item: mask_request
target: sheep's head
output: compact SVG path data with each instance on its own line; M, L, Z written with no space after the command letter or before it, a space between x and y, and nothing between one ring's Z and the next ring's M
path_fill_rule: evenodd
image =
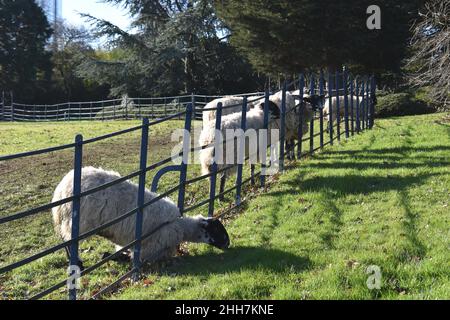
M269 120L280 119L281 115L281 112L279 107L273 102L269 100ZM263 102L257 105L257 106L260 110L264 110L265 106L265 102Z
M313 110L317 110L323 106L325 102L325 96L323 95L311 95L303 98L304 101L310 104Z
M224 250L229 248L230 244L230 239L228 234L225 228L221 222L217 219L209 218L210 219L203 218L200 223L201 223L201 242L209 244L217 248Z

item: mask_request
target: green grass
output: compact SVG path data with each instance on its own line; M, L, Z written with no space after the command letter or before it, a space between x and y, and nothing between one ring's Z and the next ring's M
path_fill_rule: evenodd
M225 220L233 244L230 250L222 252L205 245L189 245L187 254L172 259L165 264L147 267L142 280L134 284L127 282L112 299L450 299L450 236L449 232L450 166L450 124L443 114L379 120L375 129L334 146L306 160L289 163L287 173L273 179L274 183L256 198L249 200L239 214ZM54 187L72 164L73 152L62 152L54 155L0 163L0 216L49 202ZM129 127L138 122L74 123L67 124L0 124L0 154L24 151L72 141L74 133L81 132L87 136L93 136ZM47 212L34 218L0 227L0 266L16 261L60 241L53 233L50 216ZM63 279L67 263L64 253L60 252L0 277L0 299L25 298ZM85 163L114 169L124 174L137 169L139 149L139 132L87 147L84 158ZM82 298L86 298L128 270L130 265L111 262L83 280ZM149 163L167 157L173 145L170 141L170 131L183 124L175 121L153 129ZM95 237L81 244L81 255L88 267L97 261L103 251L112 251L111 245L101 238ZM366 268L374 264L382 268L381 290L368 290ZM187 199L199 200L207 194L208 182L188 189ZM173 184L173 176L163 180L162 190ZM61 290L48 298L64 298L66 293ZM198 166L191 168L190 176L198 175ZM226 203L217 203L222 209Z
M176 258L172 266L146 275L147 280L127 288L112 298L124 299L450 299L449 207L450 165L450 124L437 121L444 115L437 115L409 117L378 121L376 128L299 164L283 175L272 189L251 202L247 209L227 225L233 244L230 250L223 253L205 246L192 247L189 257ZM368 290L366 283L368 276L365 271L370 264L380 266L382 275L381 290Z
M68 149L47 154L8 161L0 162L0 216L7 216L51 202L53 191L63 176L73 168L73 149ZM76 134L81 133L86 139L140 125L139 121L128 121L106 122L90 122L46 123L0 123L0 155L4 155L22 152L64 144L72 143ZM0 268L8 265L57 244L61 241L54 233L50 212L46 211L32 217L5 224L0 226ZM30 297L64 279L68 260L62 250L5 275L0 275L0 299L16 299ZM85 146L83 150L83 165L115 170L124 175L139 170L140 130L130 133ZM149 165L170 157L172 150L178 143L170 141L173 130L184 127L184 121L170 121L150 127L148 159ZM97 290L107 285L129 269L128 265L111 262L94 273L85 282L85 289L81 293L80 298L88 298ZM94 237L81 243L81 257L88 267L99 261L104 252L113 252L113 245L100 237ZM187 207L193 205L207 198L209 193L209 181L204 180L186 188ZM160 181L159 192L163 193L178 183L179 177L178 173L169 173ZM198 165L189 166L188 179L199 175L200 169ZM216 202L217 209L226 207L232 199L230 195L225 202ZM148 172L147 187L151 187L151 182L157 170ZM50 298L64 298L66 293L62 290L50 296ZM205 214L205 206L192 212L192 214ZM232 187L233 181L229 179L227 188ZM244 177L249 177L249 170L246 169ZM195 122L195 127L201 126L201 122ZM172 199L178 196L174 193Z

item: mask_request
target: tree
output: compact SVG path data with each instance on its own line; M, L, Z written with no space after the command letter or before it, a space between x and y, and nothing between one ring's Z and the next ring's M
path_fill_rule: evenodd
M98 59L86 59L79 71L86 78L112 84L112 95L130 94L151 95L168 95L184 93L218 93L229 90L230 81L224 79L237 79L232 84L236 90L249 88L254 81L249 81L257 78L249 63L243 59L225 42L218 35L222 26L215 14L211 0L104 0L107 2L127 8L133 18L133 33L124 31L107 21L97 19L92 16L86 16L95 26L98 35L108 36L112 47L124 53L120 58L112 61L102 61ZM225 68L224 65L229 61L237 62L237 68ZM223 78L223 82L212 80Z
M94 39L90 32L83 27L78 28L67 24L63 21L59 21L56 26L57 34L55 46L55 50L52 55L53 71L53 80L54 92L53 97L59 100L70 101L74 99L79 100L103 98L107 93L107 86L100 87L94 82L85 80L77 74L78 66L82 63L86 56L97 57L97 52L92 48L91 44Z
M450 0L431 0L426 6L422 14L421 12L419 21L415 24L412 45L414 52L413 56L409 61L409 66L415 70L410 79L412 84L418 87L429 87L429 95L432 101L438 104L442 104L444 108L448 108L450 100Z
M232 43L244 53L258 70L272 74L297 72L310 68L323 68L338 69L345 64L351 64L362 71L379 72L386 70L399 71L403 60L407 53L408 41L410 34L409 30L412 20L416 17L418 9L423 1L417 0L403 0L399 1L381 0L376 3L381 7L382 23L381 30L368 30L366 23L368 16L365 11L373 1L361 0L334 1L328 0L300 0L296 1L284 0L277 1L263 0L248 1L228 0L215 0L219 17L223 19L230 31Z
M34 0L17 0L13 1L5 0L0 0L0 87L4 90L12 90L18 96L25 101L31 101L38 90L50 81L51 73L50 53L45 48L48 40L52 33L45 15L41 8L36 4Z

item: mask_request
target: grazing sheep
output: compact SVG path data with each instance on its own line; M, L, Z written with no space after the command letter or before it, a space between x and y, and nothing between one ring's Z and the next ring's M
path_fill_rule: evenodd
M224 227L218 219L206 219L201 216L191 217L182 217L176 205L169 198L164 198L146 207L143 211L143 221L142 236L156 230L154 234L142 241L141 260L168 258L175 253L178 245L183 242L207 243L224 250L229 247L229 237ZM129 212L137 207L138 185L129 181L125 181L81 199L80 222L80 234L88 232L116 218ZM135 239L136 216L132 215L114 225L99 231L99 235L111 241L119 248L130 245ZM83 192L121 178L118 173L90 167L82 168L81 187ZM55 230L65 242L71 239L72 207L72 201L52 209ZM53 202L72 196L74 171L70 171L61 181L54 192ZM157 197L157 195L145 190L145 204Z
M286 139L289 140L295 139L298 135L298 129L300 126L305 134L309 128L308 124L312 117L312 107L308 101L302 109L303 114L301 127L299 122L298 108L295 107L294 99L290 93L286 93ZM247 130L254 130L257 132L264 128L264 101L262 101L247 112L246 120ZM270 97L269 102L269 113L270 111L269 129L280 129L280 124L282 92L280 92ZM241 129L242 115L240 112L231 114L222 117L221 126L221 131L223 139L227 139L226 134L227 130L236 130ZM214 148L210 147L200 151L200 160L202 168L202 175L211 174L214 155ZM213 144L215 140L215 121L209 121L202 131L199 140L200 146L205 146ZM223 193L227 176L235 172L236 167L221 173L220 195ZM256 154L250 154L249 149L248 142L246 142L245 151L245 156L257 160L260 150L256 150ZM237 145L234 143L234 164L237 164ZM218 164L218 170L233 164L227 163L225 164ZM226 150L226 143L223 143L223 155L225 158ZM268 145L272 144L270 143L270 134L267 138Z
M243 104L244 97L227 96L222 98L216 99L208 103L204 108L207 109L217 108L218 103L221 103L224 108L222 111L222 116L223 116L237 112L241 112ZM216 110L208 110L203 112L202 118L203 120L203 127L205 128L209 122L216 119ZM264 100L265 97L253 96L247 98L248 101L247 110L250 110L260 99ZM231 108L225 108L229 106Z
M330 100L327 96L323 110L323 114L327 119L327 130L329 130L331 125L330 120L331 115L330 112ZM332 116L333 124L337 122L337 99L334 95L331 100L332 100ZM345 115L345 96L339 96L339 113L341 120ZM360 106L367 101L366 97L358 96L353 96L353 107L356 111L358 100ZM348 96L348 111L349 119L351 116L351 104L352 100L350 96Z
M323 106L324 102L325 96L311 95L307 93L309 89L305 88L303 92L303 100L300 99L300 89L289 93L294 97L295 101L296 108L298 108L302 102L302 100L307 103L307 107L302 108L302 119L304 119L302 126L302 133L305 134L309 131L309 124L313 117L314 111ZM286 139L286 143L287 159L291 160L295 159L295 142L298 138L298 132L289 132Z

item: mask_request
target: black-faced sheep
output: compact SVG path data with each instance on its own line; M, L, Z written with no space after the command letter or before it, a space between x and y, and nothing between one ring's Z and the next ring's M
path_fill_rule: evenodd
M223 116L237 112L241 112L243 105L244 97L228 96L216 99L208 103L203 109L215 109L219 103L222 103L223 108L222 112L222 116ZM204 129L208 124L210 122L216 119L216 110L207 110L203 112L202 116L203 122ZM247 110L249 110L253 107L259 102L264 100L265 97L253 96L247 98L248 103L247 106Z
M327 130L330 130L330 126L332 125L330 120L332 119L333 125L337 122L337 100L336 96L331 98L332 114L330 111L330 99L328 98L326 99L323 111L324 118L325 116L327 120ZM359 102L360 109L363 104L364 104L368 101L366 97L358 96L353 96L353 108L355 114ZM342 120L345 115L345 96L339 96L339 114L342 124ZM349 120L352 116L351 111L351 106L352 100L350 96L348 96L348 114ZM373 103L376 103L374 99Z
M305 134L309 127L308 125L312 117L312 107L307 101L302 109L302 124L299 123L299 109L295 105L294 97L288 92L286 94L286 140L292 140L297 138L299 127ZM269 110L270 114L267 141L268 145L271 145L270 136L271 129L280 129L280 125L282 93L280 92L270 97ZM246 121L246 129L256 131L256 137L259 138L259 130L264 129L264 101L262 101L247 112ZM242 112L227 115L221 118L221 139L228 140L227 131L235 131L241 129L242 119ZM202 168L202 174L206 175L211 173L214 160L214 148L210 147L200 151L200 161ZM202 146L212 145L215 140L215 121L209 121L202 131L198 143ZM223 157L223 163L218 163L218 170L237 163L237 146L233 141L234 147L234 162L230 163L230 159L226 158L226 142L222 143ZM247 141L245 148L245 157L260 160L259 139L256 145L249 146ZM220 194L223 193L227 176L235 172L236 166L221 174Z
M143 210L143 223L142 236L156 230L158 231L142 241L141 261L145 261L150 258L159 259L170 257L175 253L178 246L183 242L206 243L221 249L229 248L229 237L224 227L219 220L202 218L202 216L192 217L182 217L178 208L170 199L166 198L157 201ZM129 181L125 181L91 195L81 198L80 221L80 234L88 232L131 211L137 207L138 185ZM114 225L99 231L98 234L114 243L118 249L127 246L135 240L136 215L132 215ZM90 167L82 168L81 188L83 192L121 178L118 173ZM71 240L72 210L72 201L52 209L52 214L56 232L66 241ZM73 188L73 170L61 180L54 193L53 202L72 196ZM145 204L158 196L145 189Z

